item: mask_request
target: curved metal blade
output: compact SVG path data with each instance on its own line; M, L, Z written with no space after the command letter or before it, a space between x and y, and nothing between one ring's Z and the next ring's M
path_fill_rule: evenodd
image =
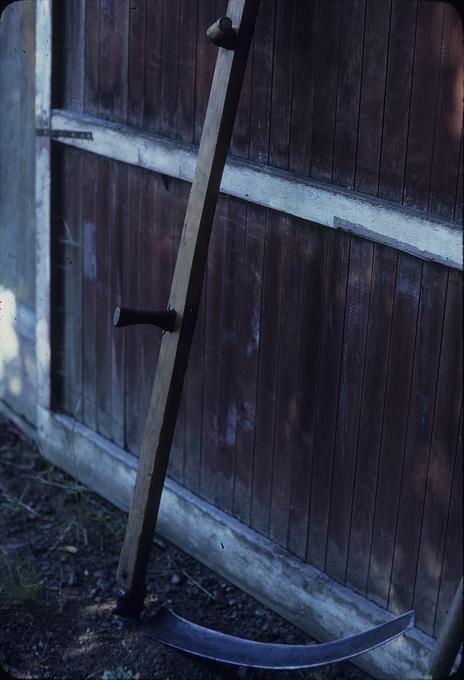
M144 635L163 644L188 653L218 662L248 667L286 670L315 667L345 660L364 653L389 641L402 634L414 625L414 612L411 611L386 623L359 634L325 643L310 645L288 645L257 642L228 635L200 626L185 619L165 608L161 608L144 629Z

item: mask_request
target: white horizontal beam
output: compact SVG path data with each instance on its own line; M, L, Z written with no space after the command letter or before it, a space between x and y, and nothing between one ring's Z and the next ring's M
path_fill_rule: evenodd
M426 213L401 207L394 203L327 186L289 173L264 166L230 159L226 166L221 185L222 193L331 228L340 229L390 246L428 260L436 261L451 267L462 269L463 262L461 229L457 224L433 219ZM107 157L183 180L191 183L196 163L196 148L158 136L149 135L130 128L73 112L53 110L52 128L92 133L93 139L62 138L63 143Z
M237 585L318 640L323 641L357 633L390 620L391 615L370 601L334 581L326 575L301 561L168 478L163 492L158 524L159 533L213 570ZM68 416L55 414L38 406L38 427L42 455L127 512L135 480L137 459ZM436 641L414 627L404 635L369 653L356 658L354 662L377 678L424 678Z
M35 148L35 201L36 235L35 243L36 253L36 293L35 297L36 331L37 401L46 408L51 405L51 382L50 311L51 289L50 237L51 197L51 171L50 138L37 136ZM50 125L51 101L52 47L52 0L36 0L36 19L35 32L36 40L35 61L35 122L36 128L48 129Z

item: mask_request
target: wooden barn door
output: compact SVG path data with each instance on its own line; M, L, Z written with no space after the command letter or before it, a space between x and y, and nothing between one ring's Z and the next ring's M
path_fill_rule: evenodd
M462 28L456 11L447 3L410 0L263 1L212 236L203 295L169 473L181 485L381 607L397 612L414 606L420 629L436 636L461 574L462 472L462 259L460 222L462 218ZM140 327L114 332L110 321L115 304L148 309L165 309L210 85L216 49L204 39L204 29L227 9L224 0L59 0L53 9L53 51L51 0L39 0L37 7L37 127L68 136L37 138L37 349L40 419L44 431L60 422L69 434L62 464L91 480L97 463L83 462L71 446L98 436L115 456L137 456L159 347L159 330ZM99 483L111 494L111 479Z

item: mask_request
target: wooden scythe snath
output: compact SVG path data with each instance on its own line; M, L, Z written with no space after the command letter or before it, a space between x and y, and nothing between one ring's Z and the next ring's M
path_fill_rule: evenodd
M163 312L147 312L117 308L114 325L121 326L137 323L151 323L159 326L164 330L144 434L128 523L117 572L119 587L115 613L123 617L139 618L144 605L146 575L179 407L185 374L196 321L207 260L207 253L222 175L229 147L257 13L259 0L229 0L227 16L219 18L207 31L208 39L220 48L218 55L190 194L169 299L168 310ZM319 645L295 646L258 643L229 636L203 628L161 608L148 627L147 635L167 645L200 656L226 663L265 668L295 668L314 667L350 658L374 648L400 635L413 625L413 611L393 619L382 625L354 636Z

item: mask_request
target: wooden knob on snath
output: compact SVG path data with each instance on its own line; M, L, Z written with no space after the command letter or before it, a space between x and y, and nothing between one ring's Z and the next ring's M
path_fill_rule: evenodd
M226 16L220 18L207 29L206 34L210 42L220 47L231 50L235 49L237 42L237 31L232 26L232 20Z
M116 307L113 316L113 326L118 327L139 324L145 324L154 325L160 328L164 331L172 332L175 327L177 317L177 313L173 310L161 311L154 312L122 307Z

